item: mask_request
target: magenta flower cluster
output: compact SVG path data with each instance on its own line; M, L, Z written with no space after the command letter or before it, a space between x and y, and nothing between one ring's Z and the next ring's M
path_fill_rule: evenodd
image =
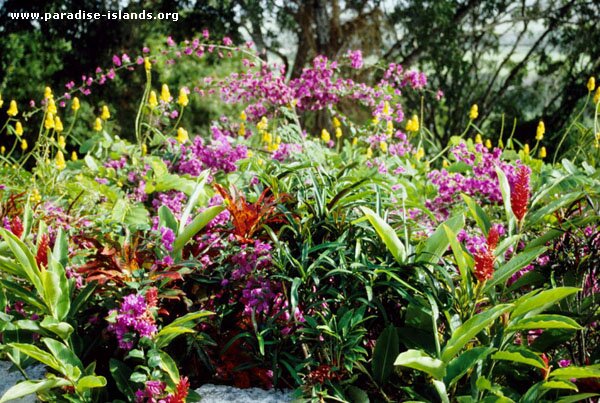
M151 337L156 333L157 329L154 319L144 296L135 294L131 294L124 297L118 310L114 309L109 312L109 319L111 322L108 327L109 331L115 334L119 347L124 350L130 350L134 347L134 343L137 338L146 337Z

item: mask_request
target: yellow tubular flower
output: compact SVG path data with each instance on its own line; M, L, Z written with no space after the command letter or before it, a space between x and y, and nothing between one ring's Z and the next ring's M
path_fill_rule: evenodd
M58 151L55 158L55 163L58 170L62 170L66 168L66 164L64 156L62 152L63 151Z
M188 141L189 137L187 130L183 129L185 128L180 127L177 131L177 136L176 138L178 142L182 144Z
M72 151L71 158L72 161L74 162L78 160L78 156L76 152L77 151Z
M20 121L17 121L15 125L15 131L16 135L21 136L23 133L23 129L22 125Z
M445 169L446 168L449 166L449 162L447 160L443 160L442 165Z
M44 126L46 130L50 130L54 128L55 126L54 116L52 113L48 112L45 119Z
M172 98L167 84L163 84L161 90L160 100L166 103L170 102Z
M530 148L528 144L526 143L524 147L523 146L523 151L525 155L529 155L530 153Z
M386 132L389 138L392 134L394 129L393 122L392 120L388 120L386 124Z
M246 132L246 128L244 123L242 122L239 127L238 131L238 135L241 136L245 136Z
M385 101L382 113L385 116L389 116L390 114L390 105L388 101Z
M492 143L490 139L486 139L485 143L485 147L489 149L493 148Z
M105 121L107 121L110 117L111 115L109 109L105 104L102 108L100 118Z
M534 138L538 141L540 141L543 139L545 132L545 127L544 122L540 120L538 124L536 132L536 137Z
M598 87L594 95L593 100L594 104L598 104L596 103L600 102L600 87ZM0 101L0 107L2 104L0 99Z
M328 143L331 139L330 133L326 130L328 129L322 129L321 136L322 141L326 143Z
M21 143L21 148L23 152L27 150L28 148L28 144L26 140L24 138Z
M53 94L51 88L47 86L46 85L44 92L44 97L45 99L49 99L53 98Z
M54 127L57 133L61 133L64 130L62 122L58 115L55 118Z
M48 101L47 110L48 113L55 114L57 113L57 108L55 104L55 102L51 97Z
M381 150L383 153L387 153L388 149L388 145L387 142L383 141L380 141L379 145Z
M262 141L266 143L271 143L272 141L272 136L269 132L263 131L262 134Z
M0 108L1 108L4 102L0 93Z
M589 92L594 91L595 87L596 89L595 78L593 77L594 76L590 77L587 83L587 88Z
M79 97L74 97L72 102L71 109L76 112L77 111L80 109L80 102L78 98Z
M408 121L406 125L406 130L410 132L415 132L419 131L419 120L417 115L415 113Z
M247 116L245 112L246 111L241 111L239 116L240 120L245 121L243 122L247 121Z
M258 130L266 130L268 127L268 120L264 115L256 126Z
M184 89L186 88L181 88L179 92L178 100L177 102L180 106L184 107L188 105L189 103L188 95L186 90Z
M5 146L1 146L0 148L0 152L1 154L5 154L6 150L6 147Z
M469 114L469 118L472 120L474 120L478 118L478 106L477 104L473 104L471 107Z
M547 155L546 149L543 145L540 149L539 153L539 157L542 159L546 157Z
M481 135L478 132L477 134L474 141L478 144L482 144L483 142Z
M102 120L100 118L96 118L95 121L93 129L98 132L102 130Z
M59 147L59 148L64 149L66 146L66 142L64 136L63 137L62 135L58 137L57 143Z
M341 123L337 117L333 117L332 121L334 128L338 128L341 127Z
M142 156L145 156L147 153L147 146L146 144L142 144L141 149Z
M337 139L341 138L343 133L342 134L342 129L339 127L338 126L335 130L335 135Z
M422 147L416 152L415 157L417 160L421 160L424 156L425 155L424 150Z
M352 145L355 146L358 144L358 138L356 137L352 139Z
M153 109L158 105L158 102L156 92L152 90L149 95L148 101L148 105Z
M8 116L13 117L17 115L18 113L18 111L17 104L15 100L11 100L10 103L9 108L7 111Z
M150 72L152 68L152 64L149 58L147 57L145 57L144 60L144 65L146 72Z
M367 151L366 155L369 160L372 157L373 153L373 151L371 147L370 146L367 150Z

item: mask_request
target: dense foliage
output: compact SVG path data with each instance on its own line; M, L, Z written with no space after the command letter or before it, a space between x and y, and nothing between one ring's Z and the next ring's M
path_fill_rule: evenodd
M599 146L578 150L577 161L546 162L545 124L540 120L531 143L520 146L506 124L498 133L485 133L477 126L480 110L476 104L464 112L469 121L463 133L441 145L427 127L426 102L440 102L442 94L428 88L426 75L395 64L368 66L380 70L381 79L373 86L352 78L365 67L361 51L352 49L336 62L320 55L295 78L287 80L284 67L265 63L248 44L238 49L228 37L213 43L207 30L198 38L177 43L169 36L164 49L142 49L139 55L114 54L111 65L68 84L63 96L48 88L28 107L4 94L8 118L1 128L0 228L0 355L20 371L37 362L48 368L44 379L23 381L5 393L2 402L34 392L47 401L196 402L193 388L208 381L243 386L294 388L297 395L313 401L577 401L597 397L600 386L599 300L600 226L600 173L596 166ZM127 73L145 77L145 85L130 127L114 123L121 111L96 99L94 90ZM192 77L175 92L167 83L155 83L156 71L190 62L236 64L236 71L215 76ZM222 102L224 114L210 124L209 134L186 131L185 117L206 100ZM587 82L585 112L593 105L597 117L600 94L593 78ZM406 97L422 100L420 104L403 105ZM327 120L315 134L306 129ZM578 120L570 125L590 131Z

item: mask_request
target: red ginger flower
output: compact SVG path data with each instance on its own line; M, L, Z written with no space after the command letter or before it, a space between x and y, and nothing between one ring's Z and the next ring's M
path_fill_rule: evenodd
M518 167L517 175L511 190L511 204L513 212L519 222L521 222L527 211L527 206L530 195L530 169L526 166L522 165Z
M483 282L492 278L494 271L494 256L492 250L487 250L476 253L475 258L475 263L474 274L478 281Z
M19 238L22 236L24 229L23 225L19 217L15 216L16 217L13 217L10 223L10 229L13 234L17 237Z
M49 245L49 238L47 234L42 234L39 245L37 251L35 259L38 266L41 269L42 266L47 267L48 263L48 255L47 253Z
M179 382L174 393L167 396L165 400L166 403L185 403L186 399L190 385L187 377L181 377Z
M492 226L488 232L487 241L488 250L493 250L497 247L499 240L500 235L498 230L496 226Z

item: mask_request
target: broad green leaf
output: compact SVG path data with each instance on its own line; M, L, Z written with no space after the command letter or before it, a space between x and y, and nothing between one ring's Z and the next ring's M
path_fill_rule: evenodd
M595 397L600 396L599 394L593 393L582 393L580 394L572 395L563 397L556 401L556 403L572 403L581 401Z
M372 369L373 377L380 385L384 384L391 374L394 366L394 359L399 355L400 341L396 328L390 324L383 331L377 340L373 354L372 365Z
M353 403L369 403L370 401L367 393L363 390L355 386L351 385L346 388L346 395L351 399L349 400Z
M471 281L469 277L469 268L473 266L472 258L464 251L460 243L458 242L457 235L453 230L444 224L442 224L442 227L445 231L452 250L461 276L461 280L466 287L470 290Z
M67 316L69 312L71 299L70 296L70 289L64 266L57 260L54 254L48 256L49 259L46 273L52 273L52 277L54 277L56 282L53 288L56 290L56 299L54 307L55 318L59 320L64 320ZM47 291L48 284L44 283L45 290ZM45 280L45 274L43 274L41 279Z
M205 184L208 177L209 171L203 171L200 176L199 176L193 192L190 196L183 212L181 216L179 227L179 231L178 235L181 235L191 215L199 200L201 195L205 194Z
M172 327L165 328L160 331L160 333L155 336L155 341L157 348L163 348L170 344L174 339L183 334L195 333L194 330L187 327L179 326L170 326Z
M570 318L562 315L545 314L541 314L530 317L516 320L511 323L507 330L509 331L522 330L545 329L563 329L580 330L582 327L577 322Z
M463 228L465 223L463 214L450 218L437 228L435 232L425 241L423 249L420 252L417 261L433 264L437 264L448 248L450 244L446 230L444 229L444 225L450 229L455 235Z
M570 367L559 368L554 370L549 374L549 378L569 379L576 378L574 379L587 378L600 378L600 369L591 367L584 367L568 366Z
M546 389L564 389L568 390L579 391L578 390L577 386L573 383L569 381L563 380L552 380L544 382L541 386L541 388Z
M514 309L511 314L512 317L516 317L522 315L530 316L544 311L554 305L560 300L580 291L580 288L570 287L561 287L543 291L536 295L522 300L516 304Z
M160 357L160 368L168 374L173 383L177 384L180 379L179 371L175 362L166 352L160 351L159 355Z
M439 396L442 403L450 403L450 401L447 393L446 386L442 381L434 379L432 382Z
M27 303L37 308L42 312L48 312L48 309L41 299L36 295L31 291L23 287L18 283L7 280L0 280L0 285L14 297L17 297Z
M444 362L438 359L434 358L419 350L408 350L398 355L393 365L402 366L418 370L426 373L438 380L442 379L446 372Z
M511 195L510 186L507 178L505 174L501 168L498 165L495 169L497 175L502 196L505 213L509 227L508 235L513 235L516 222L516 218L512 212L511 199Z
M539 247L530 250L526 250L516 255L506 263L496 270L492 279L487 282L484 287L484 293L486 293L497 284L505 284L508 279L515 273L527 265L532 261L543 253L548 248L544 247Z
M18 343L10 343L9 345L14 348L21 352L42 363L63 374L64 370L65 369L61 366L60 362L49 353L35 346L30 344Z
M40 324L41 327L46 329L54 333L64 340L67 340L74 330L70 324L66 322L62 322L50 316L45 316L43 320Z
M118 389L126 396L135 396L135 390L131 386L129 382L132 372L130 368L122 362L118 360L111 358L109 362L109 367L111 375L115 381Z
M69 365L76 367L83 371L83 365L81 361L72 350L62 343L56 340L48 338L42 338L43 342L54 357L65 367Z
M443 350L441 358L444 362L448 362L473 338L480 332L494 322L502 314L509 311L514 306L511 304L501 304L493 307L470 318L454 331Z
M178 224L177 220L170 209L170 208L163 204L158 210L158 214L160 221L160 226L166 227L171 229L174 233L178 233Z
M191 223L183 229L180 235L178 235L174 242L173 247L173 253L180 251L190 239L194 236L202 229L215 217L224 210L225 206L213 206L208 208L204 211L195 217Z
M52 379L47 379L39 381L24 381L15 385L6 391L0 400L0 403L6 402L26 396L35 393L45 391L51 389L71 385L67 380L59 378L54 378Z
M478 203L473 200L472 198L465 194L460 194L467 205L471 216L475 221L480 229L481 229L486 236L488 232L491 227L491 223L489 218L485 212ZM456 229L455 233L459 232Z
M547 204L533 212L528 216L528 221L529 225L535 225L545 217L551 214L557 210L566 206L581 198L583 194L582 192L576 192L567 194Z
M362 211L376 231L379 236L382 240L395 259L399 264L403 264L406 260L406 247L398 237L394 229L373 211L366 207L360 206Z
M88 389L97 388L101 388L105 387L107 383L106 379L102 376L88 375L88 376L81 377L77 383L76 388L78 392L83 392Z
M68 316L71 317L77 314L82 307L83 307L85 303L94 292L96 288L97 284L94 282L89 282L83 289L79 290L79 292L71 304L70 310Z
M45 302L53 316L58 320L63 319L59 317L58 308L61 301L62 293L63 291L60 286L60 280L59 276L55 272L48 270L44 270L40 272L44 290L43 297Z
M8 244L12 252L21 268L26 275L26 277L36 289L40 296L44 295L42 281L40 277L40 273L33 255L24 243L12 233L3 228L0 228L0 236L2 236Z
M474 348L467 350L449 362L446 368L446 375L444 379L444 383L449 386L451 386L460 379L481 360L485 359L490 354L497 349L490 347L474 347Z
M546 367L543 361L538 355L531 351L524 348L521 349L517 349L510 351L499 351L493 354L491 358L495 360L501 360L524 364L536 367L542 369Z

